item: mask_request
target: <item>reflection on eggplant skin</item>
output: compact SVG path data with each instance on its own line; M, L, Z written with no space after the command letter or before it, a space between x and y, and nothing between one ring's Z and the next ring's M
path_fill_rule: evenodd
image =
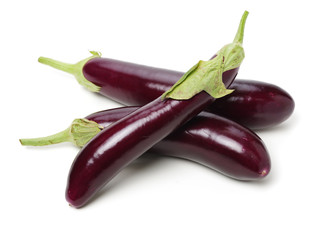
M210 142L214 142L215 144L220 145L226 147L226 148L239 153L242 153L244 149L239 140L239 142L236 140L232 138L222 134L220 134L215 131L210 131L210 129L206 128L202 128L204 129L188 131L190 132L189 133L200 137L201 138L205 139ZM230 128L233 129L235 128Z

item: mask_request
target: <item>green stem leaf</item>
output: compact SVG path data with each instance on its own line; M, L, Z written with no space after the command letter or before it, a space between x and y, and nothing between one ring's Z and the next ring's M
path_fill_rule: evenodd
M224 72L237 68L240 66L244 58L244 50L242 46L243 40L245 23L248 15L248 11L245 11L241 19L239 27L233 42L230 44L226 45L218 52L216 57L208 61L200 61L182 76L181 79L162 95L162 99L169 98L180 100L186 100L191 98L195 95L202 91L206 92L214 98L219 98L231 93L234 90L226 89L226 88L223 82L222 76Z
M95 122L85 119L75 119L70 126L70 127L65 130L55 134L45 137L25 139L20 139L21 144L27 146L42 146L55 144L65 142L72 142L77 146L82 147L92 138L100 132L104 128Z
M69 135L70 130L69 128L65 130L55 134L45 137L35 138L21 139L19 140L22 145L27 146L43 146L55 144L63 142L70 142L71 140L70 133Z
M247 11L245 11L240 21L239 27L236 35L233 42L235 43L239 43L241 44L243 43L244 31L245 25L249 12Z
M49 58L44 57L40 57L38 60L39 62L52 67L59 70L69 73L75 76L75 77L79 83L80 84L89 90L93 92L98 92L100 91L100 87L87 80L84 76L82 70L85 64L90 60L97 57L101 57L101 53L93 51L89 52L93 55L75 64L70 64L62 62Z

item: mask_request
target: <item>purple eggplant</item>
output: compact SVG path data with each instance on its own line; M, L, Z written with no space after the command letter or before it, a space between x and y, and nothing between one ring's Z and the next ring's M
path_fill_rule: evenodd
M103 95L122 104L129 105L143 105L151 101L159 96L173 85L184 73L158 68L156 68L117 60L98 57L94 57L86 62L81 70L84 77L96 86L99 86L97 91ZM237 79L231 84L230 88L235 90L232 94L217 100L205 110L207 111L228 118L252 129L262 129L275 126L283 122L290 117L293 112L295 104L293 98L284 90L276 85L253 80ZM38 61L64 70L66 69L58 67L67 65L48 58L41 57Z
M73 207L82 207L106 184L120 171L126 166L168 135L198 114L215 100L215 98L221 97L229 93L225 86L230 86L237 74L240 65L244 57L244 52L242 47L244 27L248 12L245 12L240 22L239 28L233 43L226 45L218 52L216 57L209 61L201 61L192 68L185 74L181 78L171 89L167 91L160 97L133 112L109 126L98 134L82 148L76 157L72 165L69 173L66 191L66 199Z
M112 59L101 58L99 53L93 52L93 56L82 61L76 64L67 64L48 58L43 57L39 58L40 62L75 75L79 82L90 90L101 94L120 103L130 106L137 106L146 104L158 97L170 88L175 82L181 78L184 73L180 72L146 66ZM294 109L294 102L291 96L287 92L275 85L257 81L245 80L235 80L229 88L236 90L232 94L217 100L205 110L221 116L226 117L252 129L261 129L271 127L279 124L288 119Z
M262 140L252 131L240 125L235 122L208 112L201 112L200 114L165 138L160 142L153 146L150 150L160 154L188 159L206 166L232 178L240 180L256 180L261 179L268 175L271 166L270 161L270 157ZM95 123L101 128L104 128L134 111L139 107L122 107L124 108L111 109L94 113L84 118Z
M100 93L105 96L126 105L143 105L159 96L180 78L183 73L163 69L144 66L111 59L93 58L85 64L83 70L84 76L96 85L101 86ZM283 89L272 84L251 80L239 80L232 83L230 88L236 90L231 94L217 100L206 109L206 111L228 118L252 129L261 129L275 126L281 123L290 117L294 109L294 101L290 95Z
M190 160L206 166L232 178L239 180L258 180L264 178L270 172L270 157L263 142L255 133L232 121L208 112L203 112L175 131L160 142L155 145L149 150L161 154ZM67 141L72 142L77 146L82 147L99 132L113 123L133 112L140 107L123 107L97 112L89 115L83 119L75 119L69 128L57 134L42 138L28 139L21 139L21 144L36 146L48 145Z

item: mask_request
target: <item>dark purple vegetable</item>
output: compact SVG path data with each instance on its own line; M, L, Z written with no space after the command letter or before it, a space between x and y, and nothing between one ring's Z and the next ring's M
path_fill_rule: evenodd
M101 86L100 93L105 96L126 105L143 105L159 96L165 91L181 77L183 73L179 72L145 66L116 60L100 58L93 58L87 62L83 68L83 72L84 76L97 86ZM294 109L294 102L291 96L284 90L272 84L250 80L239 80L232 83L230 88L235 90L232 94L217 100L206 109L206 111L228 118L248 127L254 129L261 129L274 126L279 124L286 120L292 113Z
M93 56L76 64L68 64L42 57L38 60L43 63L65 71L74 74L80 83L89 89L97 92L120 103L130 106L137 105L143 105L157 98L172 86L185 73L147 66L111 59L101 58L98 53L92 52ZM291 96L287 92L275 85L256 81L244 80L235 80L229 88L236 90L232 94L217 100L205 110L221 116L226 117L252 129L260 129L274 126L286 120L292 113L294 109L294 102Z
M191 69L169 90L160 97L107 127L104 131L102 131L84 146L75 159L70 170L66 192L66 199L72 206L80 207L87 203L92 197L122 169L168 135L189 120L198 114L206 107L214 101L215 97L227 95L227 91L224 85L229 86L235 78L239 67L244 56L242 45L244 26L248 13L246 11L243 16L236 36L232 44L224 46L217 54L215 58L207 62L201 61Z
M143 105L151 101L159 96L173 85L184 73L164 69L151 67L117 60L96 57L87 61L82 69L79 70L83 72L85 78L96 85L100 87L98 91L103 95L120 103L127 105ZM215 114L226 117L252 129L261 129L271 127L280 124L290 117L294 109L294 102L291 96L283 89L275 85L258 81L251 80L237 79L231 84L230 88L235 90L232 94L217 100L205 110ZM39 61L52 66L55 61L47 58L40 58Z
M270 158L262 141L256 134L251 131L232 121L208 112L203 112L175 131L160 142L153 146L150 150L157 153L187 159L204 165L232 178L240 180L256 180L261 179L269 173L270 169ZM111 109L94 113L82 119L77 119L73 121L70 128L57 134L42 138L32 139L21 139L22 144L36 146L47 145L67 141L72 142L78 146L82 147L93 137L104 128L133 112L139 107L124 107L122 108Z
M182 126L160 142L153 146L150 150L162 154L191 160L211 168L232 178L240 180L254 180L263 178L270 172L270 157L263 142L255 133L232 121L208 112L202 112L186 124ZM113 109L97 112L86 117L86 119L95 122L102 127L106 127L137 109L137 107L125 107L123 108Z

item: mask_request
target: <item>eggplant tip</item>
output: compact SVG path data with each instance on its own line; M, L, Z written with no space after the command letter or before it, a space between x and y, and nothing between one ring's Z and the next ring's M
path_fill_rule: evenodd
M260 173L260 177L263 178L269 174L269 170L266 168L264 168Z

